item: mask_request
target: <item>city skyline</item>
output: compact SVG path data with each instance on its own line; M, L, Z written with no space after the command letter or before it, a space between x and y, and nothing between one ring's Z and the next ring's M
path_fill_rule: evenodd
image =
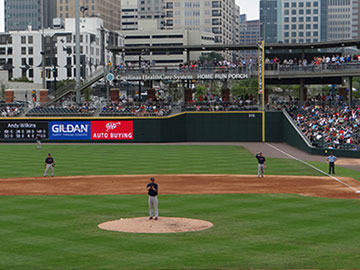
M249 2L249 0L236 0L236 2L240 7L241 14L247 14L248 21L249 20L259 19L259 0L257 0ZM4 0L0 0L0 32L4 32L5 29L4 24Z
M240 13L242 14L246 14L248 20L254 20L259 19L259 0L250 1L248 0L236 0L236 2L240 7Z

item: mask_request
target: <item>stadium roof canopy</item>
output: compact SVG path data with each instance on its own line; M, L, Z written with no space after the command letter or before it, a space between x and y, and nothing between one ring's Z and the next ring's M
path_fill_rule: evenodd
M169 46L167 43L162 46L108 46L107 49L115 53L132 52L144 52L173 51L227 51L235 51L258 50L258 44L250 45L235 44L203 45L179 45ZM355 40L331 41L326 42L295 44L287 44L283 43L269 44L265 44L265 50L295 50L318 49L334 48L351 47L356 47L360 49L360 38Z

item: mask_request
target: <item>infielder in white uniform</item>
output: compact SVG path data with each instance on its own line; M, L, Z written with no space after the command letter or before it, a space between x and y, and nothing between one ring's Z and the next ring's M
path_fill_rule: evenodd
M148 200L150 216L149 219L153 219L154 213L155 211L155 220L158 220L158 197L157 199L158 191L158 186L155 182L154 184L155 178L151 177L151 179L150 177L151 183L147 184L146 188L148 192Z

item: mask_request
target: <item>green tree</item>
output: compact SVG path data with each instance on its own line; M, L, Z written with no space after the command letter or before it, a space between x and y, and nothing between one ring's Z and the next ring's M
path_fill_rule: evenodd
M217 53L213 52L205 54L202 54L199 58L199 60L201 64L212 63L214 60L215 59L218 61L222 61L224 60L223 56Z
M83 92L84 99L88 102L89 102L91 101L91 97L92 89L88 87L89 88L84 89Z
M220 95L221 93L220 82L216 80L211 80L210 85L210 90L209 88L210 93L216 95Z
M29 82L29 83L34 81L29 80L27 77L19 77L21 78L17 78L13 79L13 82Z
M5 92L6 88L5 84L1 83L1 88L0 99L3 100L5 99Z
M56 85L57 87L57 89L59 89L63 87L68 84L75 82L75 80L60 80L62 81L58 81Z
M168 87L169 96L172 97L172 98L174 102L180 101L184 98L183 97L184 92L182 87L180 87L178 83L170 83Z
M258 92L258 80L254 78L250 78L252 79L247 79L239 81L232 85L230 89L231 95L236 98L240 97L240 96L248 94L248 95L252 94L253 96L257 96Z
M198 99L199 99L199 97L207 95L206 94L206 86L201 84L197 84L199 85L196 85L195 92L195 98Z

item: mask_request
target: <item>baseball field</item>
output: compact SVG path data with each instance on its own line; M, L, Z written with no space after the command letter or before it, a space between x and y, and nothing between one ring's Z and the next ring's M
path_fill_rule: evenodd
M267 157L267 166L264 178L257 178L257 161L251 153L239 146L195 145L118 145L102 144L44 145L40 151L33 145L18 145L2 144L0 148L0 238L0 269L209 269L360 269L360 195L349 188L296 160ZM146 217L148 213L147 198L145 187L151 175L155 177L160 189L159 202L160 217L181 217L205 220L213 224L212 228L203 231L159 234L149 233L129 233L106 231L98 228L99 223L124 218ZM360 189L360 172L337 166L337 177L350 186ZM55 160L55 177L42 177L46 153L51 153ZM327 171L327 163L307 162L321 170Z

